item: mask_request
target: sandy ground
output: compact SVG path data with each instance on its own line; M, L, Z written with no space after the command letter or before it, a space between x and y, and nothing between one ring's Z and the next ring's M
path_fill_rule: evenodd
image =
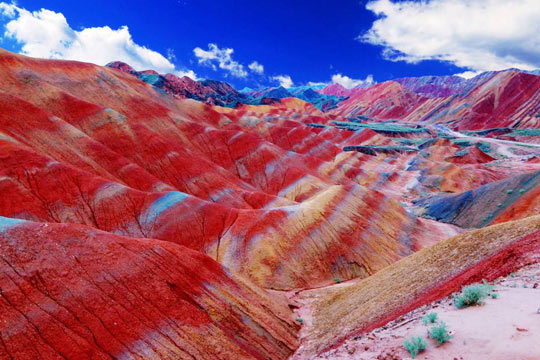
M487 299L484 305L458 309L454 306L450 297L419 308L379 329L359 337L348 339L340 347L318 357L305 357L300 352L291 358L297 360L306 359L348 359L357 360L386 359L391 360L410 359L410 355L402 346L404 339L413 336L421 336L428 340L428 349L418 355L416 359L483 360L540 360L540 263L525 268L510 276L496 280L496 290L499 294L497 299ZM423 325L421 319L424 313L435 311L439 318L447 324L453 338L437 348L435 341L427 337L428 326ZM298 315L308 315L300 311Z
M435 125L434 128L447 134L453 136L460 138L467 138L473 141L481 141L489 143L495 146L495 151L500 155L510 158L518 158L524 156L516 155L510 148L522 147L525 152L529 152L534 154L538 152L538 148L540 148L540 144L519 142L515 141L505 140L479 136L472 136L463 134L456 131L451 130L444 126L440 125ZM537 149L530 149L535 148Z

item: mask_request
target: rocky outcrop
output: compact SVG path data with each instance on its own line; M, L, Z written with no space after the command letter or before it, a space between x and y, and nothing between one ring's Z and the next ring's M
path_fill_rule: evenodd
M148 239L143 240L123 237L100 231L86 226L30 222L0 217L0 337L0 357L8 359L110 359L121 358L144 359L286 359L296 347L296 333L299 327L294 324L289 310L284 302L274 298L241 279L232 276L216 262L200 253L172 243Z

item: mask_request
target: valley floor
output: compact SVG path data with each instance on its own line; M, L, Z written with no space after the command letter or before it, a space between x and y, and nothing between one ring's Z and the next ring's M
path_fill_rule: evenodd
M487 299L484 305L458 309L452 303L452 298L448 297L417 309L386 325L367 334L349 339L338 347L316 358L318 359L387 360L410 359L409 355L402 345L405 338L412 336L421 336L427 339L428 326L422 325L422 317L428 312L437 312L439 319L447 324L453 338L438 348L434 340L428 339L428 349L418 355L416 359L427 360L540 360L540 263L526 267L513 275L495 280L496 292L500 294L497 299ZM302 307L298 315L309 320L306 307ZM293 358L297 360L304 358L298 353ZM334 286L348 286L348 284L340 284Z

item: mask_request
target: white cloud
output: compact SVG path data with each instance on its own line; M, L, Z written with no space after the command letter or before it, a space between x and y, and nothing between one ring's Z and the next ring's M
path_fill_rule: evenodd
M179 77L182 77L186 76L192 79L193 80L198 80L198 78L196 74L193 70L178 70L173 73Z
M454 76L458 76L466 79L470 79L482 73L481 71L465 71L465 72L454 74Z
M253 72L259 74L263 74L264 72L264 66L256 61L254 61L248 65L248 68Z
M292 87L293 86L293 82L290 76L288 75L277 75L279 76L274 76L270 78L273 81L275 81L279 83L280 85L281 86L287 89Z
M243 65L232 59L232 54L234 53L234 49L230 48L219 48L216 44L210 43L208 46L209 50L204 50L199 47L195 48L193 51L198 60L199 64L210 66L213 70L217 70L216 63L219 68L228 71L233 76L240 78L245 78L248 74Z
M167 59L171 62L173 62L177 60L174 50L170 48L168 48L167 51Z
M312 87L323 86L329 85L331 83L325 82L315 82L311 81L307 83L307 85Z
M178 71L170 60L157 52L134 42L127 26L114 30L107 26L86 28L78 31L71 28L63 14L45 9L31 12L15 5L2 2L0 6L0 14L10 19L5 26L4 36L15 40L22 45L21 53L30 56L42 58L77 60L103 65L116 60L125 62L138 70L153 69L161 73ZM193 75L193 71L188 72Z
M363 85L370 85L374 84L374 80L372 74L368 75L365 79L353 79L347 76L340 74L336 74L332 76L332 83L336 83L348 89Z
M463 68L475 71L498 70L514 67L529 70L540 68L540 1L536 0L438 0L412 1L372 0L365 6L379 17L368 32L358 38L362 41L384 47L383 55L387 60L415 63L424 60L438 60L447 62Z

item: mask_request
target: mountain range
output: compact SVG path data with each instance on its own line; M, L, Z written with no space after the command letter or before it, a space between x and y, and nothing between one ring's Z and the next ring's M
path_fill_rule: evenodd
M540 221L538 217L540 182L540 75L513 69L484 73L470 79L453 76L406 78L349 89L336 84L237 90L227 83L132 69L127 63L115 62L103 66L73 61L36 59L0 50L0 359L313 359L416 308L442 298L473 281L492 280L540 260Z

